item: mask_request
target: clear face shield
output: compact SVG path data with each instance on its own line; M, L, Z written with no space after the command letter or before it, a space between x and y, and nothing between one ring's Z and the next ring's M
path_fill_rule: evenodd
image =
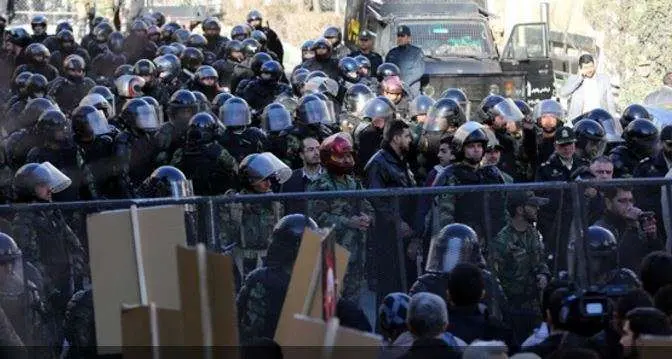
M492 107L492 111L497 114L501 116L508 122L521 122L524 118L523 114L512 99L508 98Z
M49 162L43 162L40 166L46 169L49 173L51 178L48 184L52 193L57 193L61 192L66 189L72 184L72 180L70 178Z

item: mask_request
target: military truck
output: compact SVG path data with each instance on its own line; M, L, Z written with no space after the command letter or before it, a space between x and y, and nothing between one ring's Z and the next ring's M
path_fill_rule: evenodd
M421 47L425 55L426 70L421 85L425 94L437 97L447 88L455 87L464 90L471 102L477 104L486 96L493 93L526 100L532 104L553 96L553 65L549 55L549 41L547 23L528 23L515 25L501 55L497 49L489 23L492 16L486 9L486 0L475 1L433 0L347 0L345 23L345 39L348 46L355 48L359 32L366 29L376 35L375 50L383 55L396 45L396 27L403 24L410 28L414 45Z

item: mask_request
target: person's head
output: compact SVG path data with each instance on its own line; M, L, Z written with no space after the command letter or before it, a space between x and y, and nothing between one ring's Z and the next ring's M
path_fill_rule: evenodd
M663 83L664 85L672 87L672 72L668 72L664 75L663 79Z
M462 359L508 359L508 349L505 343L501 341L495 341L497 340L490 341L475 340L463 351Z
M542 292L541 301L541 309L544 320L548 323L552 322L551 321L550 313L552 313L551 298L552 294L558 289L563 288L568 288L572 285L569 281L553 279L549 282Z
M604 192L606 210L615 215L622 218L627 218L628 213L634 205L634 197L632 192L632 188L626 187L609 187L604 189L603 194Z
M641 289L636 289L628 292L617 300L614 310L612 321L612 328L622 334L623 323L625 322L627 313L638 307L650 307L654 305L648 293Z
M586 77L592 78L596 72L596 68L595 61L592 55L588 54L585 54L580 56L578 61L579 69L582 75Z
M657 309L652 307L640 307L632 310L627 313L625 321L623 325L623 333L620 342L624 349L625 357L632 356L637 352L636 347L639 341L641 335L667 336L672 335L672 326L669 319L664 313Z
M395 119L386 123L383 132L383 139L384 143L389 145L393 149L403 155L406 155L410 149L410 146L412 139L409 127L404 121Z
M484 294L484 281L481 269L471 263L460 263L454 267L450 274L448 282L448 289L450 302L456 306L468 306L478 304Z
M589 168L590 172L594 177L595 180L600 181L607 181L613 178L614 165L610 158L606 156L599 156L592 161Z
M545 314L547 320L547 324L551 327L552 330L569 330L568 324L561 320L561 314L563 306L565 299L571 295L572 293L569 288L565 287L561 287L552 292L548 298L547 308Z
M498 146L487 147L484 154L483 159L483 164L486 165L492 165L494 166L498 165L501 159L502 150L501 146L497 145Z
M437 156L439 160L439 164L444 167L449 165L453 157L452 154L452 147L451 149L452 138L449 136L443 136L439 142L439 150Z
M557 155L564 159L570 159L574 156L576 149L576 139L574 133L572 129L567 127L563 127L555 131L555 151Z
M672 318L672 284L668 284L658 290L658 291L654 297L654 301L655 307L665 313L667 316Z
M378 310L378 315L381 332L385 338L392 342L407 329L406 322L409 309L410 298L406 293L396 292L386 295Z
M359 40L358 45L361 51L365 52L369 51L373 49L373 34L367 30L363 30L360 34L359 36Z
M666 252L658 251L650 253L642 260L640 268L639 277L642 282L643 289L652 296L655 296L659 289L668 284L672 284L672 256Z
M308 167L315 166L320 164L320 154L319 150L320 144L318 140L312 137L306 137L301 141L300 146L300 150L299 155L303 162L304 166Z
M536 223L538 212L540 207L548 203L548 198L536 197L532 191L528 192L514 192L509 195L507 203L507 209L511 217L518 220L523 220L531 224Z
M405 25L401 25L397 27L397 45L401 46L410 44L411 42L411 32L409 27Z
M386 97L396 105L400 102L403 96L403 85L401 79L397 76L391 76L384 79L381 84L382 94Z
M407 319L406 323L410 332L417 338L432 338L436 337L444 332L448 325L448 314L446 304L440 296L426 292L421 292L412 296L410 300Z

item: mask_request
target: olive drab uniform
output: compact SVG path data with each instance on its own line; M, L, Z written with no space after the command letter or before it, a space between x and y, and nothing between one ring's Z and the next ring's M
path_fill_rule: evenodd
M187 177L191 179L194 187L194 194L200 196L209 196L220 195L231 189L236 187L237 162L229 152L216 142L194 146L186 146L176 151L173 156L171 164L183 171Z
M345 224L353 216L358 216L362 213L366 214L373 220L373 208L367 200L360 200L339 198L332 200L314 200L309 202L308 212L322 228L334 226L336 242L344 247L350 254L346 276L344 280L343 297L357 301L361 289L367 288L366 275L366 259L367 231L350 228ZM363 190L361 183L352 176L346 176L344 180L338 180L332 175L325 172L316 179L308 184L307 192L326 191L346 191Z
M221 227L219 231L220 242L224 247L235 243L234 253L235 263L243 279L253 270L261 265L261 260L265 255L273 228L283 214L284 208L280 202L260 203L248 203L232 202L221 206L219 211ZM239 195L254 194L244 188Z

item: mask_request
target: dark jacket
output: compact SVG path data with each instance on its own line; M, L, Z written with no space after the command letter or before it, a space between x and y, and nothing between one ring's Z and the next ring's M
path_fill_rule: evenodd
M633 177L634 172L639 163L642 159L640 158L625 145L620 145L612 150L609 154L610 159L614 165L614 169L613 178L629 178Z
M445 340L438 338L432 338L428 339L416 339L410 349L400 359L447 359L460 358L461 354L458 349L451 347Z
M300 66L311 71L322 71L335 81L339 80L338 60L333 58L329 58L324 60L320 60L316 58L311 59L307 60Z
M383 63L383 59L381 55L377 53L372 51L368 53L363 53L362 51L358 50L357 51L350 52L349 57L353 57L353 58L360 55L364 56L370 61L371 65L371 70L370 74L376 74L378 67Z
M307 177L304 174L303 168L300 168L293 171L292 175L288 181L282 184L280 192L287 193L306 192L307 187L311 180ZM304 213L306 209L306 201L297 200L295 201L287 201L285 204L287 213Z
M584 348L588 347L587 338L578 335L570 332L563 332L549 335L544 341L525 350L525 352L529 352L537 354L542 358L547 358L556 351L565 348Z
M468 343L477 339L484 340L499 340L504 341L511 350L515 352L516 341L512 330L502 322L495 319L486 312L482 311L478 304L469 306L459 307L454 306L449 308L449 325L447 331L453 334Z
M402 81L410 87L412 97L419 95L420 87L420 81L425 71L424 55L422 49L409 43L408 45L398 46L390 50L387 55L385 61L396 64L400 69Z
M658 232L661 238L666 238L665 228L663 225L661 198L661 187L658 185L647 185L645 186L636 186L633 188L637 206L645 211L652 211L656 214L656 218L658 225ZM667 163L665 159L664 151L660 151L656 155L647 158L641 161L634 170L634 178L661 178L665 177L669 170Z

